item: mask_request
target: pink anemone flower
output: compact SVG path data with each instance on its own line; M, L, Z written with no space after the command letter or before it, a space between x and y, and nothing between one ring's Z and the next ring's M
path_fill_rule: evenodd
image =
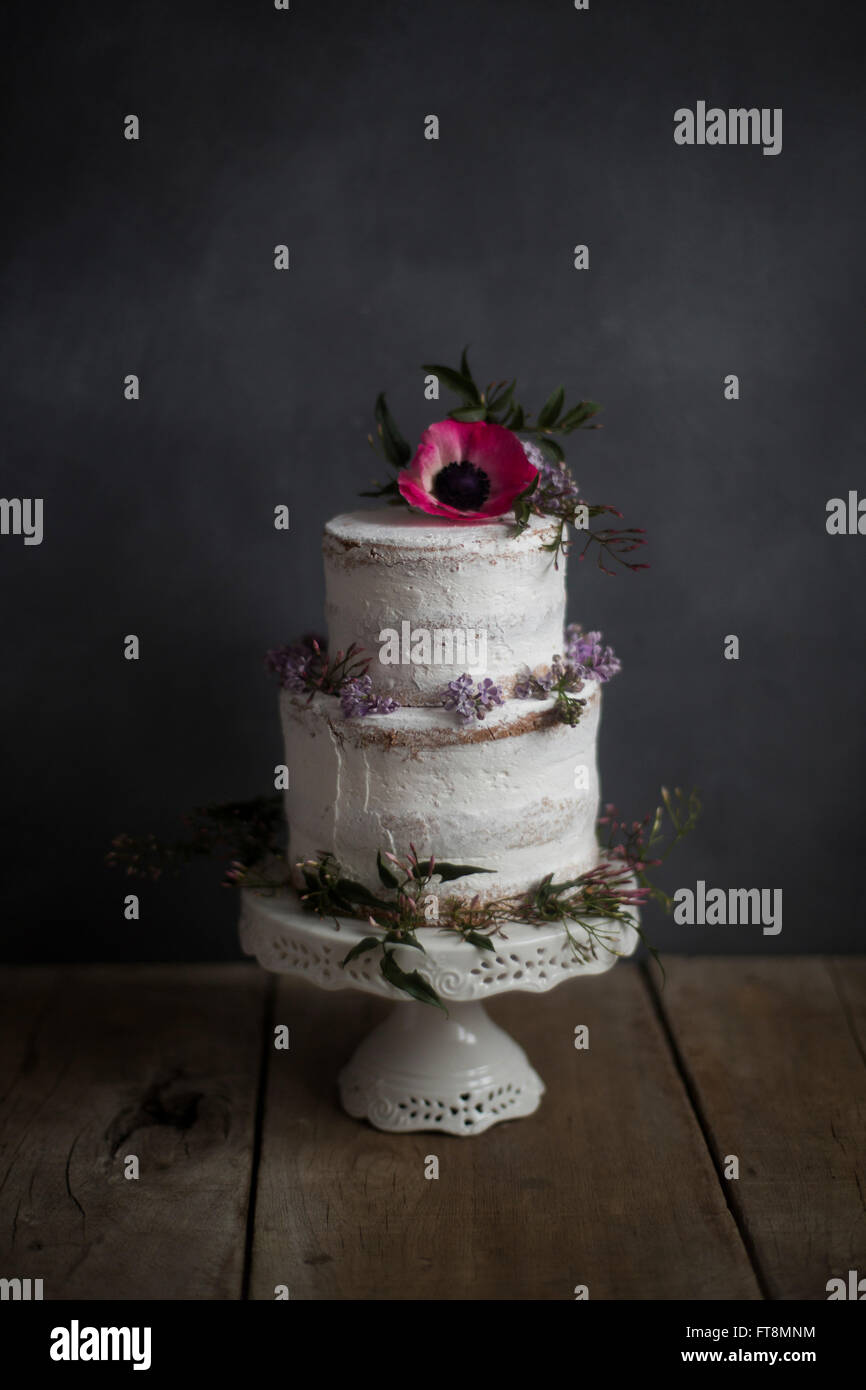
M399 475L398 484L402 496L410 505L430 514L465 521L499 516L509 511L517 498L536 477L538 470L528 459L516 434L501 425L483 422L467 423L447 419L428 426L412 460Z

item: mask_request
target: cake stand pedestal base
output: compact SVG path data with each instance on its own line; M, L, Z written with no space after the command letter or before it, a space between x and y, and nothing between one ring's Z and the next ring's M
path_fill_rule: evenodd
M433 1007L410 1002L395 1004L390 1015L366 1037L338 1078L342 1107L354 1118L365 1118L379 1129L390 1131L436 1130L460 1135L477 1134L502 1120L529 1115L537 1109L545 1088L520 1046L490 1019L482 1002L448 1003L448 1016Z
M363 1041L338 1077L343 1109L387 1132L438 1131L467 1137L481 1133L497 1122L531 1115L538 1107L545 1088L519 1045L487 1016L483 1000L513 990L541 994L567 979L598 974L635 950L639 938L634 924L622 920L598 922L595 941L586 936L584 953L575 953L574 943L586 934L575 925L571 941L559 922L537 925L508 921L492 942L492 950L479 949L451 932L431 930L425 933L424 952L402 944L392 947L397 964L407 972L417 970L444 1003L448 1015L434 1006L409 1000L382 976L378 948L342 964L351 950L370 934L367 926L354 919L321 919L304 910L295 892L287 890L264 895L247 889L242 892L240 932L243 949L269 970L304 978L327 990L350 988L394 1001L392 1013Z

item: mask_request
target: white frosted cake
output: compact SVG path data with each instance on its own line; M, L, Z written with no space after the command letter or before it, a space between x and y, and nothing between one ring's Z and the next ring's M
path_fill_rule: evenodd
M550 544L557 530L555 519L532 517L525 533L516 536L513 520L457 525L438 518L385 509L341 514L326 524L323 543L329 651L344 650L354 641L374 657L369 671L375 690L395 697L402 705L438 705L442 686L468 669L458 661L380 663L381 631L391 628L401 636L404 622L411 631L481 633L487 635L484 674L500 684L504 694L512 695L517 672L524 666L534 667L562 649L565 609L565 566L542 547Z
M588 679L579 693L582 705L577 723L562 722L555 698L519 698L521 671L545 668L565 649L565 559L549 549L556 522L534 516L525 532L516 535L513 517L465 524L390 508L339 515L326 525L323 544L327 594L328 651L332 656L356 643L371 658L368 672L374 692L400 704L390 712L347 717L338 695L283 689L279 698L290 783L285 795L290 836L289 859L296 884L303 886L296 864L326 852L334 855L346 876L378 891L377 850L403 855L412 843L420 856L481 867L488 871L450 881L447 893L468 898L524 894L550 873L559 881L584 872L598 862L595 829L599 798L596 749L601 699L601 683ZM443 702L443 689L466 673L493 681L502 700L476 720L463 723Z

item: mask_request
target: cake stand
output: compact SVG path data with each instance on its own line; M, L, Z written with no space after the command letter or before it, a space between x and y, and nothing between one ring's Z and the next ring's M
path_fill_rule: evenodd
M394 946L396 962L406 971L416 970L432 985L448 1011L409 999L380 975L378 949L340 966L349 950L369 932L369 926L354 919L322 919L304 910L292 889L269 895L243 889L240 926L241 948L268 970L303 977L325 989L355 989L396 1001L388 1017L364 1039L338 1077L341 1102L348 1114L388 1131L438 1130L461 1136L479 1134L497 1122L529 1115L537 1109L545 1088L519 1044L487 1016L484 1000L507 991L545 992L566 979L605 972L622 956L633 954L639 939L634 925L607 920L597 925L609 938L610 949L601 946L587 962L577 958L562 926L508 923L493 941L494 951L479 949L450 932L430 928L422 932L425 954L409 946ZM572 935L581 941L582 930L573 926Z

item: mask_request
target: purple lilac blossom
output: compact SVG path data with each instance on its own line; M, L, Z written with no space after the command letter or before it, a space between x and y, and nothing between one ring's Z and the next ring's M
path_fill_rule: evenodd
M443 702L444 709L455 711L464 722L469 722L476 716L472 699L472 691L473 683L472 679L467 673L448 683Z
M300 693L308 688L308 678L313 661L319 654L311 639L304 638L297 644L283 645L267 651L265 660L267 669L277 675L281 688Z
M553 657L549 666L538 666L532 671L525 665L518 674L515 689L516 698L525 699L529 698L542 699L548 698L551 693L577 693L583 688L585 671L558 654Z
M389 714L400 708L394 698L375 695L372 690L372 680L368 673L360 677L351 679L343 683L340 689L341 710L345 718L364 717L373 714Z
M488 677L479 682L477 690L473 689L474 683L470 675L464 674L453 681L449 682L442 702L444 707L455 712L464 723L484 719L489 709L503 703L501 688Z
M527 458L538 469L539 477L536 490L531 500L533 509L544 514L569 517L580 500L579 487L564 462L549 460L538 446L528 441L521 441Z
M603 646L602 632L596 631L585 633L579 624L570 624L566 629L566 655L570 663L581 668L584 677L603 683L608 681L621 670L621 663L610 646Z
M486 678L478 683L476 699L476 714L479 719L484 719L486 711L493 707L501 705L503 701L501 688L491 678Z
M532 697L533 689L532 685L533 679L532 673L528 667L524 665L520 670L517 675L514 691L516 698L525 699Z

